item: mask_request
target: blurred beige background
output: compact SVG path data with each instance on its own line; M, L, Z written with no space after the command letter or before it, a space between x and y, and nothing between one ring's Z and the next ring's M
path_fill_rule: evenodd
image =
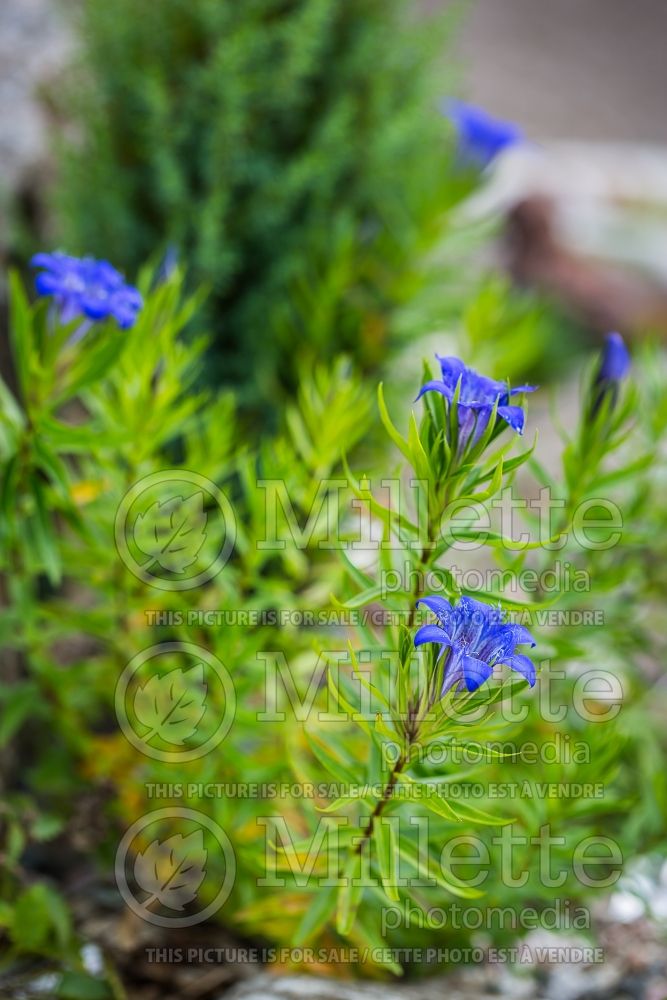
M559 138L667 144L667 0L472 0L462 5L458 2L449 5L462 8L462 41L458 48L468 97L488 107L494 113L518 121L535 139ZM444 0L431 0L430 6L440 8Z

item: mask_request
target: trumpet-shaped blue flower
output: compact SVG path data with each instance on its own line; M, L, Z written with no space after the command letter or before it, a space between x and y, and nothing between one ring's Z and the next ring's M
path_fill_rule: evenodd
M130 328L135 322L143 303L141 295L135 288L125 283L123 276L109 263L91 258L77 258L61 253L38 253L31 261L33 266L40 269L35 282L38 295L53 297L58 307L61 323L68 323L79 317L93 322L113 317L122 329Z
M510 389L507 384L482 375L469 368L458 358L436 356L441 366L442 379L430 380L421 387L417 400L426 393L432 391L440 393L451 403L460 382L458 404L459 450L476 443L488 427L494 408L497 402L497 419L502 420L518 433L523 434L525 415L521 406L511 404L511 397L519 393L535 391L536 386L524 385Z
M523 131L514 123L495 118L483 109L456 99L448 99L443 106L443 110L453 123L457 131L459 156L462 163L475 166L482 169L489 165L502 151L523 141Z
M533 686L536 678L536 667L527 655L515 652L518 645L537 645L528 630L523 626L506 622L502 610L468 597L462 597L455 607L439 595L423 597L417 604L422 604L435 614L439 624L424 625L415 633L414 642L416 647L430 642L441 646L440 656L446 655L441 696L451 689L474 691L490 678L496 664L506 665L520 674Z

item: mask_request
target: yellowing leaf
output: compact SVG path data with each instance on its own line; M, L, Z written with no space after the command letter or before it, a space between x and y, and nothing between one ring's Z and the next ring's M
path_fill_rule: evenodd
M102 493L106 486L105 482L101 480L91 481L93 480L87 480L73 484L70 491L73 502L79 507L84 506L93 501Z

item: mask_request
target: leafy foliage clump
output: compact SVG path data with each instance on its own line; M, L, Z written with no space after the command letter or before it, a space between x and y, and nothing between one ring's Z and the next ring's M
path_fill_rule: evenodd
M664 369L653 354L639 369L640 392L628 386L600 397L597 374L590 371L575 432L564 433L561 461L544 468L535 451L493 418L477 440L459 438L458 401L429 393L412 412L378 395L377 418L395 449L391 459L366 447L364 475L350 473L373 424L373 395L344 362L307 369L279 434L258 441L240 433L233 397L193 389L207 341L181 338L199 303L184 295L179 270L163 283L145 271L138 284L145 303L134 328L122 332L109 320L76 337L77 324L59 325L46 301L31 305L19 281L12 280L12 346L17 378L15 391L0 381L2 635L7 681L1 687L0 745L8 756L0 877L6 903L0 910L10 961L27 954L62 959L69 976L84 976L64 877L49 883L36 863L41 851L61 860L69 848L109 873L129 824L164 810L158 833L141 831L133 843L135 880L149 898L171 905L156 879L164 860L155 843L189 857L193 887L210 903L223 876L224 851L183 825L182 810L192 809L225 832L235 856L235 884L214 917L248 937L297 948L318 944L372 949L365 973L400 973L383 940L400 949L468 943L482 925L495 943L515 939L529 910L539 919L561 896L582 910L593 893L577 872L578 851L592 838L611 838L621 858L659 846L665 822L663 692L645 668L662 650L657 620L664 586ZM234 545L220 571L191 590L158 586L121 557L117 515L137 485L175 471L206 477L234 507ZM538 638L536 690L499 669L479 691L443 691L437 654L414 649L417 598L436 590L453 603L469 595L516 615ZM162 545L161 494L134 521L132 544L178 577L177 556L204 570L217 536L184 493L189 547ZM198 648L198 660L160 662L138 682L132 699L118 701L121 680L137 657L164 644ZM521 499L546 483L558 504L546 539L538 515ZM230 730L204 754L189 754L191 728L213 735L234 701ZM598 543L611 529L594 511L602 499L622 509L625 522L613 547ZM542 830L554 835L553 884L534 860ZM207 657L225 665L234 691L200 683ZM488 585L454 572L473 541ZM520 544L494 504L501 496L518 500ZM586 589L547 583L561 566L585 575ZM591 669L614 681L613 702L584 680ZM582 504L595 514L585 545L573 529ZM510 835L521 883L508 880L502 852ZM593 883L601 890L619 875L615 852ZM111 798L102 822L83 824L79 816ZM479 306L502 316L502 291ZM603 794L558 794L555 790L595 786ZM584 610L603 619L603 626L579 621ZM497 926L494 911L508 912L514 923ZM133 740L125 722L140 723ZM188 711L171 716L171 701Z

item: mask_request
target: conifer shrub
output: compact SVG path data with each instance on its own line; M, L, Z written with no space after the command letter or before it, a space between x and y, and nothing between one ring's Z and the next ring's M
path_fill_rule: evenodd
M398 0L156 0L138 6L134 0L84 0L81 10L82 57L56 98L70 127L63 130L57 198L64 250L108 255L131 272L160 246L186 261L193 282L209 285L216 376L243 387L251 400L275 402L277 388L294 386L294 353L326 359L345 351L367 370L377 367L398 335L402 305L418 310L420 288L430 281L423 257L443 235L446 213L468 184L452 167L450 129L437 108L443 86L443 18L419 17ZM442 294L428 305L440 314Z

